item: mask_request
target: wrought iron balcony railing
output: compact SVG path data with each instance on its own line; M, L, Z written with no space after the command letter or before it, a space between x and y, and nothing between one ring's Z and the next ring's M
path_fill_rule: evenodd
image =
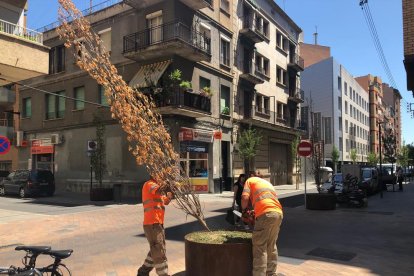
M210 43L210 39L202 33L196 31L192 28L179 21L175 21L150 28L131 34L124 37L124 42L123 49L124 53L135 52L142 50L150 46L175 40L179 40L200 50L208 54L211 54Z

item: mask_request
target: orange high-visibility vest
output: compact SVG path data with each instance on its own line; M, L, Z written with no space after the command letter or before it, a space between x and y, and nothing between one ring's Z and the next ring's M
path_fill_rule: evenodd
M242 195L249 196L251 202L254 208L256 218L267 212L277 212L283 216L282 206L278 200L275 190L273 185L267 181L261 178L257 177L249 177L245 183L244 188Z
M163 225L164 221L165 208L164 204L168 201L167 197L161 195L157 193L159 185L152 179L144 183L142 190L142 197L144 212L144 225L149 225L158 223Z

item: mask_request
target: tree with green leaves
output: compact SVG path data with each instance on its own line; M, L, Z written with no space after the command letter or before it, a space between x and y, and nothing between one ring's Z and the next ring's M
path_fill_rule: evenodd
M334 167L334 171L336 174L337 170L337 162L338 164L340 154L338 149L334 144L332 151L331 156Z
M394 163L396 162L396 139L393 131L390 127L384 131L382 141L383 146L384 150L384 156L387 162Z
M242 131L238 140L239 147L238 148L238 152L239 156L243 159L245 167L245 171L247 175L251 170L254 170L254 157L256 156L257 150L262 140L261 134L256 129L250 128Z
M95 178L98 182L100 187L102 187L102 182L103 178L106 168L106 151L104 138L105 134L105 126L102 121L99 120L97 116L96 118L95 116L94 121L96 125L96 138L97 146L96 150L92 153L91 158L92 169L94 170L95 174Z
M350 154L350 159L351 159L353 164L356 164L357 157L357 153L356 149L351 149Z
M297 149L301 139L300 140L300 135L297 131L295 139L292 142L291 147L292 159L292 163L294 170L296 167L296 186L297 190L299 188L300 174L298 170L299 170L300 162L300 158L297 153Z
M377 165L379 161L379 157L377 156L375 152L370 152L367 157L367 161L370 166L375 166Z
M403 144L400 150L400 152L397 157L397 161L401 167L407 167L409 164L409 148L405 145L405 141L403 141Z

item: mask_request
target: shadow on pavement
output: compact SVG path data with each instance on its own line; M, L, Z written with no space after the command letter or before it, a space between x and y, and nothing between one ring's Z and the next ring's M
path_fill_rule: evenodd
M22 199L22 203L27 203L34 204L55 206L66 207L75 207L91 205L96 206L104 206L120 204L126 204L133 205L137 204L142 203L141 197L137 198L127 197L129 198L123 198L119 201L113 201L115 200L107 201L91 201L89 197L89 193L83 193L63 192L59 193L57 192L54 196L50 197L43 196L39 196L31 198L26 198Z

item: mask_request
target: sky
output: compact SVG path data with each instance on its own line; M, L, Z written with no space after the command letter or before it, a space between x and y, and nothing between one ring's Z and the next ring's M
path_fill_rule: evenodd
M313 35L317 26L318 36L318 44L331 47L331 55L355 77L370 74L380 76L384 82L390 83L382 66L363 13L359 4L360 0L276 0L275 2L287 13L304 32L304 43L314 43ZM406 75L403 63L402 5L400 0L368 0L369 6L386 59L396 84L403 98L401 108L401 113L403 125L402 138L407 144L414 142L414 120L406 110L406 102L414 103L414 99L411 92L406 90ZM29 0L28 21L28 27L34 29L47 25L57 20L58 0ZM74 0L75 5L81 10L89 8L90 0ZM99 4L105 0L92 0L93 5Z

